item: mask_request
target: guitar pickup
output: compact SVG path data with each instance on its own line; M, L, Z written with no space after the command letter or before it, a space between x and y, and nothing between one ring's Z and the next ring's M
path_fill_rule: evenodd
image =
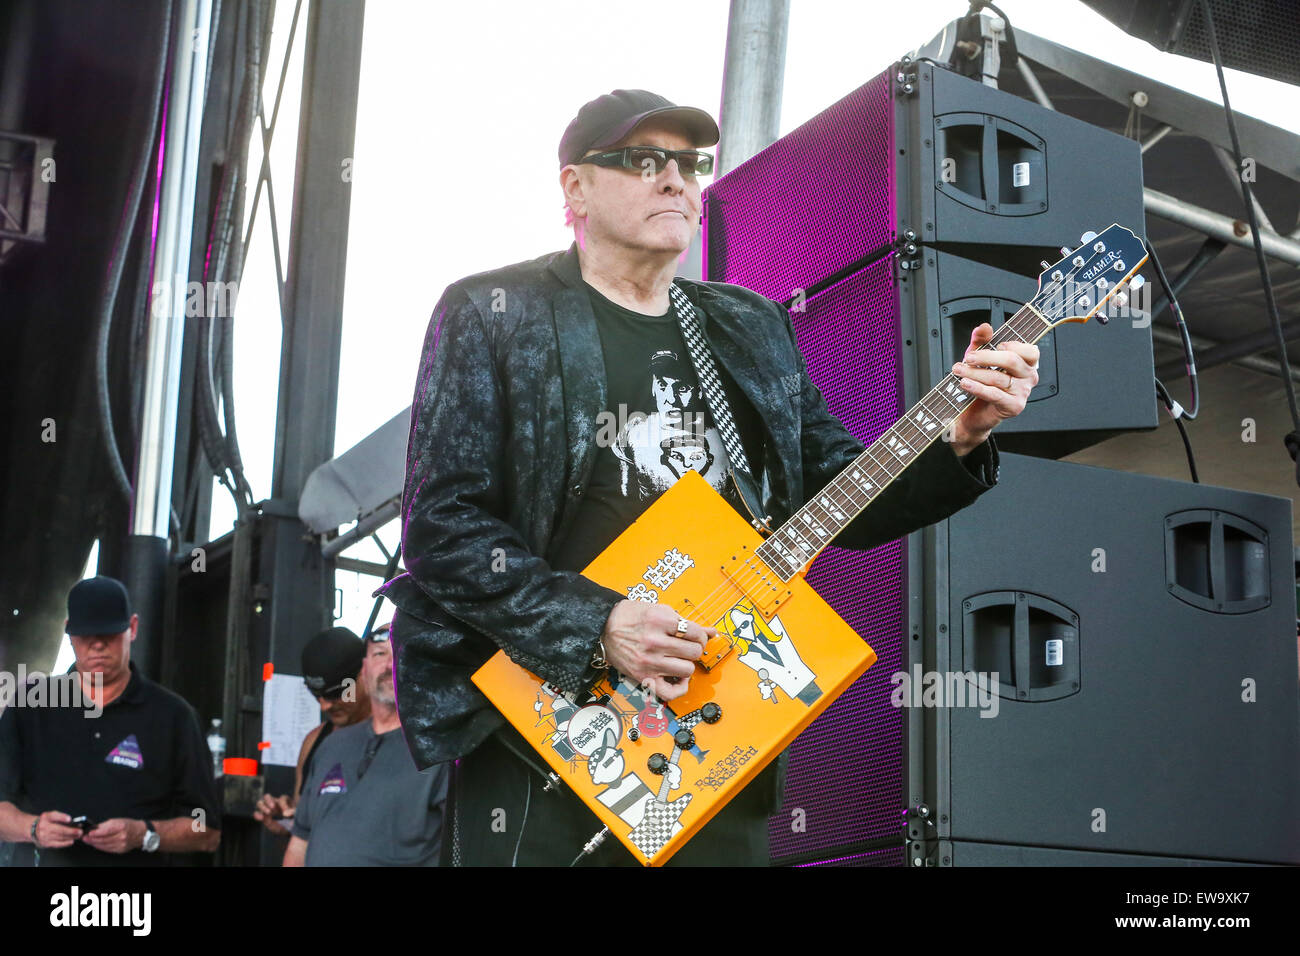
M793 591L783 579L745 545L719 569L744 595L755 611L768 619L793 596ZM707 641L698 663L706 672L715 667L731 654L735 646L728 634L725 619L713 623L719 633Z
M747 546L742 546L732 558L721 567L722 574L733 582L753 603L756 610L767 620L794 595L784 579L774 571Z

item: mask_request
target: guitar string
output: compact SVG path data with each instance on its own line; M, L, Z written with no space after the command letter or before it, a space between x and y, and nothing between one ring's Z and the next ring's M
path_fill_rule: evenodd
M735 603L733 600L730 604L725 602L731 601L731 597L719 597L724 590L730 592L739 591L742 596L754 600L748 589L761 580L764 576L763 572L756 570L752 572L752 581L743 584L739 578L726 581L703 599L697 607L698 613L702 616L704 620L711 620L720 618L722 612L734 607ZM1051 292L1056 291L1057 287L1073 279L1077 272L1085 268L1085 264L1078 264L1066 277L1063 273L1062 279L1058 281L1055 280L1047 287L1041 290L1040 293L1031 299L1029 303L1025 303L1010 319L1008 319L998 331L1001 332L1009 330L1011 335L1003 336L1000 342L996 333L990 341L980 348L980 351L987 350L991 351L996 350L996 347L1004 343L1013 336L1017 339L1024 341L1014 323L1020 318L1022 312L1028 310L1032 315L1035 311L1032 304L1047 296ZM927 411L931 411L925 404L932 394L940 391L947 379L953 377L954 373L950 373L946 377L926 394L913 408L920 406L925 406ZM890 482L887 482L884 486L877 488L876 492L868 497L868 499L861 507L857 508L857 513L861 514L890 483L899 476L894 475L890 477ZM666 778L662 783L659 791L654 798L656 802L667 805L665 790L668 784L668 780ZM807 567L815 559L816 555L820 553L820 548L813 556L800 565L788 579L782 579L787 583L798 575L799 571ZM1044 336L1055 327L1055 323L1047 322L1046 326L1032 340L1034 343ZM858 458L860 458L866 455L870 456L871 450L881 441L882 435L865 448ZM886 433L892 431L906 419L911 410L910 408ZM952 422L961 416L970 405L966 404L957 410L957 414L953 417ZM790 523L789 519L785 524L772 533L773 537L778 534ZM722 601L715 610L705 610L715 601ZM934 442L935 438L931 437L924 445L922 453ZM847 466L839 475L834 477L829 484L837 480L851 466ZM913 453L907 464L910 465L918 456L912 448ZM769 564L765 560L760 558L767 567L779 576L779 572L771 568ZM827 547L834 536L833 534L832 537L822 544L821 548ZM886 474L890 474L888 470L878 462L874 462L883 469ZM843 530L853 519L848 522L844 522L839 530ZM1067 301L1066 308L1067 310L1075 303ZM674 758L680 752L678 748L674 747ZM1040 319L1046 321L1046 316L1038 313ZM853 499L846 495L850 504L853 504ZM944 431L951 426L951 421L945 426ZM899 471L899 475L906 469L906 465ZM1086 289L1084 295L1081 295L1077 298L1082 299L1086 294ZM791 514L790 521L796 516ZM803 511L803 506L796 513ZM923 438L925 433L919 433ZM757 557L757 549L755 549L755 554ZM810 502L805 502L805 507ZM905 440L903 444L908 444ZM1136 268L1140 268L1140 264Z
M764 577L764 573L760 570L754 569L748 577L729 578L707 595L696 606L698 615L706 621L717 620L721 618L721 613L734 607L735 603L730 596L730 592L739 591L743 597L753 599L749 589L756 586ZM1018 316L1027 309L1033 310L1033 303L1038 302L1043 299L1048 297L1068 283L1070 283L1076 275L1090 264L1091 259L1097 256L1092 256L1089 260L1079 265L1074 265L1071 269L1068 274L1062 272L1062 278L1059 280L1054 280L1045 287L1018 311L1006 322L999 328L998 332L1002 332L1009 329L1019 340L1020 336L1013 324ZM990 351L996 350L995 346L1005 343L1010 336L1005 336L998 342L996 332L994 338L980 348L979 351L989 350ZM949 373L943 380L928 392L926 396L916 404L921 406L931 395L940 390L947 379L953 377L953 373ZM782 578L783 581L787 583L798 575L799 571L806 567L817 556L816 555L803 563L791 574L790 578ZM870 496L867 502L857 509L859 514L867 508L875 499L879 494L883 492L883 488L879 488L875 495ZM1075 302L1086 297L1087 291L1085 288L1073 301L1067 301L1063 311L1067 311L1073 306ZM858 457L860 458L865 455L870 456L871 451L880 440L879 436L871 445L867 446L864 450ZM773 537L774 537L787 527L790 523L789 520L775 531L769 538L764 540L764 544ZM1054 328L1054 324L1049 324L1042 331L1033 341L1035 341L1047 334L1047 332ZM764 559L760 558L768 569L779 576L779 572L774 568ZM893 430L899 424L907 418L906 412L903 417L890 428L886 433ZM953 422L962 414L969 405L964 405L953 418ZM880 467L888 474L888 469L881 465L877 460L875 464ZM926 443L926 447L933 443L934 439L933 437ZM835 482L840 476L838 475L830 481ZM891 482L899 476L895 475L890 478ZM1115 293L1112 292L1105 297L1108 299ZM829 544L829 540L821 546L824 547ZM714 627L717 625L711 624L705 625L700 625ZM918 455L913 455L911 460L915 460ZM852 499L848 498L849 501L852 505ZM1122 283L1115 283L1116 287ZM716 607L710 607L716 603ZM799 511L803 510L802 506ZM846 471L849 466L846 466ZM899 473L901 476L902 470Z
M723 611L727 610L733 605L726 603L730 600L729 596L722 596L722 591L740 591L742 595L752 598L749 589L758 584L764 576L764 572L759 569L755 569L746 577L737 576L736 578L728 578L728 582L721 585L703 599L697 606L698 613L706 620L715 620ZM1017 338L1020 338L1019 331L1013 324L1018 317L1026 311L1023 307L997 331L1001 332L1006 329ZM1013 336L1011 335L1004 335L999 342L996 337L988 343L980 348L982 350L996 350L995 346L1002 344ZM855 506L860 513L875 500L876 495L872 495L863 505L857 506L849 496L845 495L849 503ZM930 395L941 390L944 383L942 380L938 385L935 386L927 396L917 403L917 406L923 405ZM797 575L799 570L811 563L811 558L802 564L792 573L791 578L786 578L782 577L783 582L787 582ZM780 572L760 556L759 557L772 573L780 577ZM1036 296L1034 301L1046 294L1054 290L1055 283L1046 288L1040 296ZM964 405L957 410L957 415L953 417L953 421L962 414L969 405ZM869 454L871 449L881 439L877 438L875 442L870 446L864 450L863 454ZM722 603L715 607L710 607L716 601L721 601ZM906 414L900 419L900 423L906 420L907 416ZM883 466L879 467L888 475L888 470ZM773 533L773 537L781 531L783 529L778 529ZM934 439L932 438L927 442L927 446L933 443ZM1048 330L1049 326L1039 336L1045 335ZM897 475L890 476L890 481L897 477ZM878 495L883 489L883 487L877 491ZM913 454L912 459L920 456ZM880 462L875 462L878 466ZM946 380L949 376L945 376ZM711 624L708 626L716 626ZM899 473L901 475L901 469Z
M764 573L762 569L754 569L747 577L738 575L737 577L729 579L704 598L697 606L698 611L704 620L715 620L724 611L733 606L727 602L731 600L730 595L724 596L722 592L727 591L739 591L743 596L753 598L750 590L762 580ZM1002 344L1012 337L1023 340L1020 335L1021 330L1013 324L1022 317L1027 317L1028 314L1023 306L999 331L1007 330L1010 334L1001 336L1000 341L997 336L984 346L980 350L995 350L997 346ZM789 578L784 577L776 567L762 555L758 555L756 550L755 554L771 572L781 578L786 583L799 573L799 570L808 566L815 558L816 554L801 563L791 574ZM833 489L844 495L847 501L860 513L873 502L876 496L881 493L888 483L877 490L876 494L871 495L865 503L858 505L848 493L842 489ZM871 457L874 463L887 475L889 475L890 482L899 476L897 475L890 475L888 469L884 466L871 454L871 450L882 439L878 438L858 457L865 455ZM940 382L931 392L914 407L923 406L926 401L933 394L942 391L945 382ZM1032 307L1032 302L1053 291L1056 283L1053 283L1031 302L1025 305ZM955 409L958 413L953 417L953 421L962 414L968 405L964 405L959 409ZM772 534L774 538L780 531L789 526L790 522L789 520L779 529ZM1041 331L1034 341L1046 334L1046 333L1052 326L1048 326ZM891 431L899 424L906 422L907 416L906 413L895 426L891 427ZM834 536L822 544L821 548L824 548ZM926 442L926 447L935 440L932 438ZM912 454L912 460L920 456L917 454ZM918 431L919 437L924 437L922 433ZM714 604L719 601L723 602L719 605ZM899 475L901 475L903 469L900 468ZM771 539L770 537L764 544L768 543ZM791 519L797 517L792 514ZM839 476L831 481L837 480ZM905 440L903 444L908 444ZM815 553L820 553L820 549ZM800 511L805 510L801 507ZM945 376L946 380L949 376ZM803 548L799 550L807 550ZM708 626L716 626L712 624Z
M935 440L926 438L927 430L939 436L965 411L947 396L958 391L955 373L948 375L862 452L855 463L870 478L878 479L881 472L888 480L873 491L871 486L843 480L851 464L815 495L810 497L760 548L768 553L757 555L787 580L811 563L846 525L844 503L848 503L855 519L901 472ZM1034 305L1044 306L1044 311L1055 311L1047 305L1064 283L1072 284L1078 272L1089 268L1106 248L1097 235L1098 242L1084 257L1074 253L1077 263L1059 280L1053 280L1020 308L982 349L996 349L1011 338L1035 343L1055 326ZM1131 270L1119 259L1115 266L1127 274L1112 287L1103 276L1069 292L1067 300L1059 306L1061 312L1074 312L1077 305L1090 315L1111 299L1147 259L1145 253ZM903 466L896 474L880 460L890 455ZM941 420L956 412L940 432L933 432L937 423L925 417ZM1099 295L1095 308L1086 298L1095 285ZM937 412L935 398L949 407ZM827 535L827 526L839 522L839 527ZM1116 250L1112 250L1104 265L1116 258ZM864 502L857 501L859 494L867 496Z
M755 569L751 573L752 580L742 584L743 578L738 576L735 580L724 577L724 583L718 586L697 605L696 613L702 620L694 622L702 626L716 626L712 624L704 625L703 622L720 620L722 614L734 608L737 602L733 596L735 592L739 592L742 600L747 598L755 602L754 612L756 616L762 618L762 613L759 609L756 599L749 593L749 588L762 580L764 576L763 571ZM1000 328L998 332L1009 330L1011 334L1003 336L999 342L997 334L987 343L980 350L996 350L996 347L1003 343L1013 336L1023 341L1018 331L1013 324L1029 306L1029 302L1019 310ZM667 798L671 788L669 780L666 775L660 785L658 792L654 794L653 801L661 805L669 806ZM923 405L931 395L939 391L952 373L930 390L925 397L920 400L916 405ZM865 503L857 509L859 514L867 508L874 500L877 495L883 492L888 483L877 490L876 494L871 495ZM753 554L780 579L780 573L770 566L767 562L757 555L757 547ZM674 748L670 763L676 763L681 750L674 743ZM955 421L969 406L969 402L961 406L951 421ZM880 441L879 436L871 445L864 449L863 454L868 454L873 446ZM1034 341L1046 334L1052 327L1049 323ZM905 420L908 413L905 413L903 417L887 431L891 431ZM815 557L801 564L800 569L807 567ZM935 439L931 437L925 444L925 448L929 447ZM908 463L920 456L913 451L912 456ZM1035 297L1035 301L1049 290L1045 289L1040 295ZM773 532L774 536L783 529L779 528ZM797 576L799 568L790 577ZM890 482L899 476L895 475L890 478ZM849 522L845 522L840 528L846 527ZM716 608L708 609L716 602ZM782 579L786 584L791 579ZM849 503L853 504L852 498L848 498ZM839 478L838 474L831 482ZM951 426L950 422L944 430ZM887 475L889 469L884 469ZM822 547L829 543L832 537ZM901 475L904 468L898 473ZM792 515L790 521L796 516ZM845 471L851 466L846 466ZM717 629L722 633L722 628Z
M752 569L745 573L738 574L734 577L728 577L726 581L709 594L701 601L697 604L697 613L701 616L703 620L713 622L719 619L722 613L733 607L735 602L733 601L730 593L725 594L722 592L732 592L739 591L741 595L752 600L756 600L751 590L761 585L763 578L767 575L762 568L754 568L747 562L746 566ZM904 469L900 469L898 475L889 475L889 469L876 460L875 464L889 477L890 481L881 486L877 489L876 494L871 495L866 502L859 506L854 502L852 497L846 492L839 489L835 489L845 496L848 502L858 514L865 510L886 487L895 479L901 475ZM771 574L787 584L798 574L800 570L808 566L815 557L815 555L801 563L791 574L789 578L785 577L775 566L762 555L758 554L758 549L756 547L754 555ZM1001 342L992 341L981 348L981 350L996 350L991 346L1000 345L1012 336L1008 335L1003 337ZM878 438L872 445L865 448L862 454L872 457L874 462L874 455L871 455L871 449L881 440ZM781 532L789 523L788 520L785 525L773 532L771 536L762 543L765 544ZM953 421L962 414L969 405L965 404L957 410L957 415L953 416ZM926 399L932 394L942 388L943 382L927 393ZM908 464L920 455L913 448L911 457ZM934 437L924 444L926 448L933 443ZM823 549L834 537L830 538L822 546ZM925 398L916 404L920 405L924 403ZM840 530L849 523L845 521ZM906 413L900 421L906 420ZM706 626L716 626L714 622ZM891 426L891 431L897 426ZM1015 328L1010 330L1015 333ZM832 480L833 483L839 476ZM796 517L792 514L791 519ZM760 548L764 545L759 544ZM786 560L783 556L782 561ZM846 466L846 469L852 466ZM800 548L801 551L806 549Z
M1043 290L1028 303L1027 303L1010 318L998 331L1010 330L1011 335L1005 336L999 342L996 334L986 345L982 346L980 350L996 350L996 346L1004 343L1012 334L1016 338L1024 341L1020 334L1020 330L1014 325L1020 317L1022 313L1028 310L1031 314L1035 312L1032 304L1047 295L1050 291L1054 291L1058 283L1054 281L1053 283ZM715 600L727 601L730 598L717 598L724 589L731 591L740 591L743 597L748 597L752 599L752 595L749 594L747 585L742 585L738 579L728 586L727 582L717 588L709 595L704 599L698 607L700 611L703 615L705 620L712 620L730 607L734 607L734 603L730 605L724 603L718 607L716 611L708 611L704 609ZM1048 322L1045 316L1037 312L1039 318L1045 322L1046 326L1031 340L1035 342L1044 336L1055 327L1054 323ZM669 780L665 779L661 785L659 792L655 797L656 802L666 805L666 793ZM884 489L888 484L877 489L876 493L869 496L867 501L858 509L858 514L865 510ZM945 382L942 381L929 391L925 397L920 400L917 405L925 406L927 411L931 411L925 404L930 395L940 390ZM858 456L860 458L864 455L870 455L871 449L882 440L878 437L873 443L865 448L862 454ZM814 553L813 557L804 562L794 573L791 577L797 575L800 570L807 567L816 556ZM955 421L970 405L963 405L957 412L951 421ZM754 571L754 582L761 580L763 576L762 572ZM906 413L898 422L887 431L892 431L900 423L906 419L908 413ZM1083 264L1076 266L1075 271L1071 272L1069 278L1072 279L1078 270L1084 268ZM926 443L924 447L928 449L935 439L932 436ZM834 535L820 546L823 548L829 544L830 540L833 540ZM780 532L786 525L784 523L782 527L773 532L774 536ZM919 456L914 453L908 463L909 464ZM674 759L680 751L675 748L674 751ZM841 526L841 530L850 522L844 522ZM944 378L945 381L952 376L952 373ZM952 427L950 422L943 431L947 431L947 427ZM834 482L839 478L839 474L831 481ZM889 481L891 482L898 476L892 476ZM1067 308L1073 305L1073 302L1067 303ZM1068 281L1063 275L1061 282ZM853 501L851 496L848 500L852 505ZM900 469L899 475L907 466L905 464L904 469ZM1079 299L1082 299L1084 296L1080 294ZM888 475L888 470L886 467L885 471ZM792 515L790 521L796 516ZM925 437L922 432L920 437ZM1107 300L1111 297L1107 295ZM805 502L805 507L809 503ZM817 553L821 553L819 548ZM876 462L877 466L881 463ZM1140 262L1137 268L1140 268ZM799 511L803 510L802 506ZM1098 308L1101 306L1099 302ZM846 471L849 466L846 466ZM790 523L787 520L786 524Z

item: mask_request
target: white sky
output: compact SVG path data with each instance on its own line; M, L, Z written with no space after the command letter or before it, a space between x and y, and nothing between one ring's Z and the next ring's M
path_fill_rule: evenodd
M354 168L335 453L348 449L410 402L425 326L442 289L459 277L566 248L572 237L563 226L556 148L563 129L584 102L614 88L644 88L719 115L728 0L669 5L580 0L480 0L472 4L429 3L423 0L367 0ZM967 11L963 0L792 0L781 121L783 135L871 78ZM236 411L241 449L255 497L270 496L280 331L264 195L239 297L236 324ZM1000 0L1012 25L1219 103L1213 65L1156 51L1073 0ZM301 21L272 157L282 251L288 244L304 15ZM1234 108L1300 132L1300 89L1230 70L1227 81ZM345 625L361 632L375 580L340 572ZM267 92L269 112L293 4L279 3ZM212 537L229 531L235 514L227 491L214 491ZM370 544L350 549L349 555L380 561L379 551ZM380 534L390 548L397 542L395 522ZM256 137L249 157L254 170L261 160Z

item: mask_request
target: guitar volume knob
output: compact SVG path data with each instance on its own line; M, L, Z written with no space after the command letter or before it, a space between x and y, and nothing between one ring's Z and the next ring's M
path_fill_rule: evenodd
M695 742L694 734L689 729L681 728L674 735L674 742L677 747L683 750L689 750L694 746Z
M667 757L661 753L655 753L648 758L647 765L650 772L656 775L661 775L665 774L669 765Z
M722 708L718 704L710 702L702 706L701 711L701 719L708 724L715 724L722 718Z

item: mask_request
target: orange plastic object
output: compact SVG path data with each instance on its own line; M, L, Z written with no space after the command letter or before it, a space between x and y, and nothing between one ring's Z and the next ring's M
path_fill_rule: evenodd
M265 662L263 668L263 674L262 678L264 682L271 680L274 672L274 668L272 662Z
M573 700L497 652L473 677L474 682L625 846L646 865L662 865L877 659L875 652L807 585L801 573L775 590L769 576L745 576L733 556L761 545L762 537L697 473L688 471L582 572L585 576L636 599L672 605L684 618L717 628L730 652L712 655L711 670L697 667L686 695L667 704L653 700L625 680L613 687L608 675L584 698ZM649 769L654 753L661 755L659 775ZM680 729L689 732L683 748L673 738Z
M256 776L258 772L258 761L250 758L224 758L223 763L223 771L226 775L235 776Z

